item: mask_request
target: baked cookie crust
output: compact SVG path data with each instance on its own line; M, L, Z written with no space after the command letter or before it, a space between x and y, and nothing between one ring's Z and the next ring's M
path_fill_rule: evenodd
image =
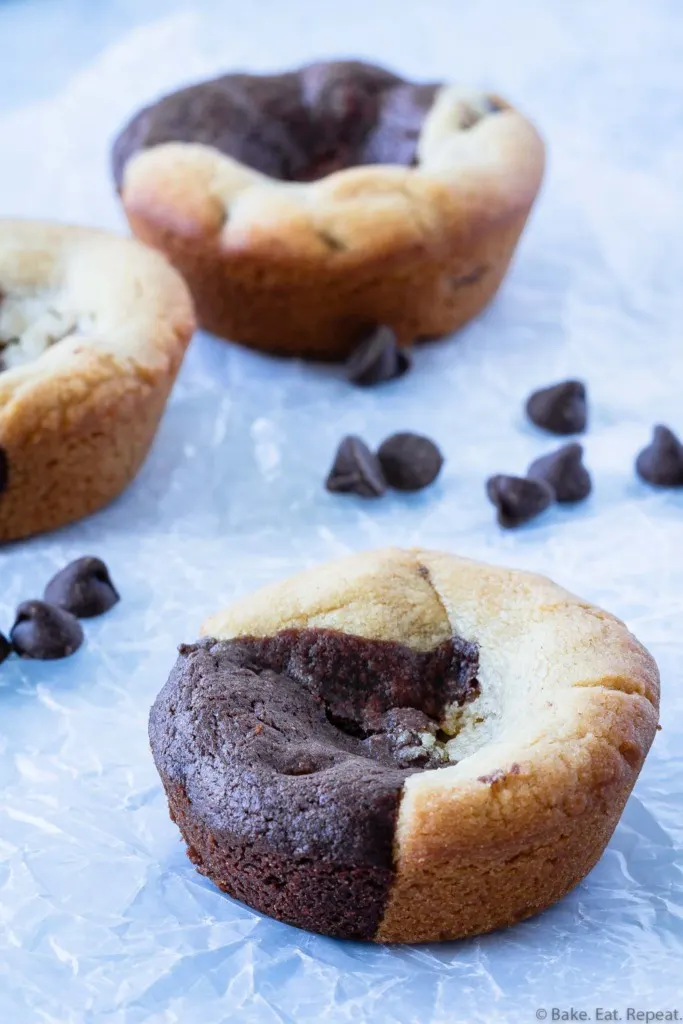
M0 220L0 543L60 527L97 510L117 496L135 476L150 446L195 324L191 300L184 282L160 255L138 243L97 230L20 220Z

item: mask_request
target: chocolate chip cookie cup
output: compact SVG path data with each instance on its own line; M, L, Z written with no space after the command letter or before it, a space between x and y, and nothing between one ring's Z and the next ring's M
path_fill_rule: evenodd
M656 663L618 619L578 599L543 577L481 564L434 551L386 549L324 565L256 593L206 622L204 640L180 647L180 656L150 715L150 739L172 813L197 868L230 895L279 920L331 936L385 942L439 941L491 931L541 912L578 884L598 861L616 825L654 737L658 721L659 685Z
M442 337L464 324L489 302L502 280L540 184L544 162L544 147L533 125L499 97L453 85L414 85L381 68L356 62L312 64L296 72L272 76L230 75L182 90L142 110L119 135L113 150L114 179L135 235L163 251L189 282L202 326L223 337L277 354L334 360L343 358L378 324L390 326L403 346L422 337Z
M0 220L0 543L53 529L97 510L115 498L135 476L151 444L195 323L191 300L184 282L161 256L138 243L95 230L19 220Z

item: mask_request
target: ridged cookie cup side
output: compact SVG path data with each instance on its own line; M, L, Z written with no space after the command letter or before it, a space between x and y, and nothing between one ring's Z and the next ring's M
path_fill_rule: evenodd
M6 485L0 497L0 541L16 539L59 527L99 509L116 497L135 476L149 449L195 324L190 294L179 276L159 255L135 242L94 230L23 221L0 221L0 294L33 296L68 313L76 327L36 358L0 372L0 442L7 464Z

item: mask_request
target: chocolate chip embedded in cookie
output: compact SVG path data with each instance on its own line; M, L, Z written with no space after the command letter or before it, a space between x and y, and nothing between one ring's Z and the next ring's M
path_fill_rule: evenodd
M184 282L158 254L133 241L99 231L40 222L0 220L0 542L50 530L95 511L116 497L136 474L152 441L194 325L191 301Z
M490 931L541 911L576 885L597 862L615 827L656 731L659 693L656 665L621 622L538 576L482 565L439 552L390 550L365 553L322 566L258 592L207 621L202 641L181 646L178 661L150 714L150 741L171 809L195 866L226 892L262 912L295 925L334 936L388 942L435 941Z
M531 394L526 403L526 411L531 421L536 425L554 434L565 435L583 432L587 427L587 399L585 386L581 381L569 380L538 390Z
M667 426L659 425L654 428L653 440L647 447L641 451L636 460L636 471L643 480L654 485L665 487L678 487L683 486L683 446L675 434Z
M459 86L409 82L381 68L355 61L310 64L297 71L275 76L232 74L178 91L141 110L120 133L113 150L113 176L131 227L138 236L165 252L190 284L202 326L222 336L279 354L341 360L351 354L368 323L391 324L403 346L417 337L441 337L462 325L486 305L500 284L540 184L544 160L543 144L532 125L518 112L498 98Z
M552 487L557 501L561 503L573 503L583 500L590 494L592 487L591 477L583 462L583 447L577 443L571 443L532 462L527 472L529 478L543 480Z

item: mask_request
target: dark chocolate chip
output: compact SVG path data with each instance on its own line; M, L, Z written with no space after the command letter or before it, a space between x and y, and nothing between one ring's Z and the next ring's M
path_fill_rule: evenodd
M423 436L408 432L394 434L385 440L380 447L377 454L388 484L396 489L404 491L417 491L431 484L437 477L443 464L443 456L435 444L429 439Z
M527 475L530 478L543 480L553 488L558 503L575 502L585 499L591 491L592 485L590 474L582 463L583 449L581 445L574 442L563 446L557 450L535 460L529 467Z
M5 661L12 651L12 647L10 643L4 635L0 631L0 664Z
M21 603L17 609L16 620L9 634L14 648L20 656L31 659L52 660L66 657L74 653L82 644L84 637L82 627L76 618L68 612L38 600L32 600Z
M532 392L527 401L526 410L530 420L538 426L552 433L560 435L567 435L584 431L587 423L587 402L585 385L579 380L569 380Z
M406 351L399 347L393 330L387 326L380 326L353 351L346 364L347 377L352 382L361 386L369 386L393 380L403 375L411 367L410 358Z
M678 487L683 486L683 445L675 434L667 427L663 425L657 425L654 429L653 438L650 444L639 453L636 460L636 470L639 476L646 482L663 487Z
M386 492L386 482L378 459L361 439L355 436L347 436L341 443L337 451L333 464L326 481L326 487L329 491L337 493L353 493L363 497L380 497Z
M7 456L5 450L0 445L0 496L6 489L8 484L9 470L9 466Z
M455 290L477 283L490 269L488 265L478 265L469 271L449 278L450 287Z
M53 577L47 585L44 594L44 600L48 603L63 609L80 618L88 618L100 615L112 608L121 599L112 582L106 565L99 558L87 556L76 560L68 565Z
M488 497L498 510L498 521L501 526L508 528L516 527L534 518L553 504L555 497L552 487L543 480L525 478L507 475L496 475L488 479L486 487Z

